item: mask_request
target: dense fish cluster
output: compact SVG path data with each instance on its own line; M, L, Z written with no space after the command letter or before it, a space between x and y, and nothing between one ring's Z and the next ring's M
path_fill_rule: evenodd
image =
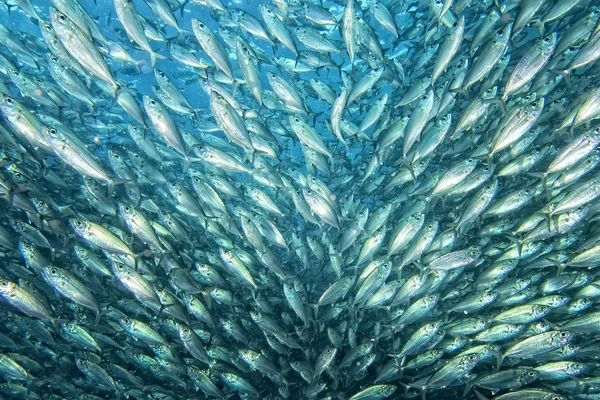
M592 0L352 0L236 2L215 0L85 0L4 0L0 32L0 299L0 399L308 399L375 400L390 398L548 400L600 398L600 307L600 278L594 273L600 264L600 77L600 3Z

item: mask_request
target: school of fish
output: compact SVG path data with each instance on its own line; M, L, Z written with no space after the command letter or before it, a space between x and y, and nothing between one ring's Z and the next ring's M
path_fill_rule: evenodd
M600 277L595 272L600 263L600 70L600 0L281 0L241 1L209 0L3 0L0 5L0 388L0 399L326 399L339 400L424 399L533 400L600 399Z

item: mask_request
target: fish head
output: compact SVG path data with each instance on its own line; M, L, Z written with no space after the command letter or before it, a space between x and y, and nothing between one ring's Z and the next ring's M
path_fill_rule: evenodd
M42 275L44 279L48 282L55 282L59 280L63 277L62 271L55 267L50 265L51 266L47 266L43 267L42 271Z
M122 318L119 320L119 324L123 327L123 329L127 330L132 328L134 324L134 320L132 320L128 318Z
M207 30L209 29L204 22L201 21L195 18L192 19L192 24L194 32L198 32L199 33L204 34L209 31Z
M17 285L14 283L4 279L0 280L0 295L4 296L9 295L14 291Z
M7 94L1 93L0 96L0 107L2 108L3 112L7 112L4 110L8 110L18 105L15 99Z
M144 106L148 112L152 113L153 112L157 112L161 107L159 103L154 99L149 96L145 95L143 98L143 102Z
M81 236L86 235L89 231L91 227L91 226L88 222L81 219L75 218L71 218L70 220L69 218L69 223L72 228L75 232Z

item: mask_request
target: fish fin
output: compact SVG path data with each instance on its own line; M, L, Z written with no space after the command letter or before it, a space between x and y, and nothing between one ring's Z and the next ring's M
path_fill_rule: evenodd
M458 94L464 95L464 97L468 100L470 100L470 97L467 90L463 88L458 88L454 89L449 89L449 91L453 93Z
M569 88L571 87L571 80L572 70L568 69L561 70L555 69L551 69L550 71L558 75L562 75L564 78L568 89Z
M112 104L113 108L116 103L117 103L118 98L122 92L131 92L135 93L135 89L129 88L118 83L116 83L114 88L113 95Z
M567 264L565 263L560 262L556 260L547 257L545 258L548 262L549 261L557 267L557 275L559 275L567 266Z
M506 104L505 99L505 97L500 97L502 98L497 98L486 100L490 103L499 104L504 114L507 114Z
M462 398L466 398L467 395L472 388L474 386L470 383L472 382L467 382L467 383L463 392L462 397Z
M96 310L96 314L95 319L93 325L95 327L96 327L100 319L102 314L102 310L100 308Z
M497 371L499 371L501 370L501 366L504 358L504 355L502 354L498 354L497 359Z
M414 169L412 165L404 155L402 158L402 163L406 166L410 173L413 181L415 181L417 180L416 175Z
M520 239L513 236L509 234L504 234L504 235L506 238L517 246L517 254L520 260L522 252L522 247L524 242Z
M166 60L170 60L170 57L162 55L153 51L150 52L151 61L151 65L154 69L157 60L159 59Z
M494 152L492 151L491 150L488 154L487 160L488 162L487 164L489 168L492 168L493 166L493 158Z
M530 25L534 25L538 27L538 31L541 37L545 36L544 35L545 27L545 23L539 18L537 18L530 21Z
M209 310L212 308L212 299L210 295L210 293L215 289L211 287L209 287L201 292L204 299Z
M128 179L117 179L113 180L109 180L107 186L107 194L109 198L112 197L113 191L114 193L114 188L115 186L124 184L130 182L130 180Z

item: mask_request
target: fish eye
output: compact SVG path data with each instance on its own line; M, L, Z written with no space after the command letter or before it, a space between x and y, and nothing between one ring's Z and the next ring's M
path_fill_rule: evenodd
M567 337L567 333L565 332L561 332L560 335L561 338L565 338Z
M531 377L534 377L535 375L536 374L532 371L531 371L527 374Z
M123 323L127 324L131 321L129 319L125 318L121 321L123 321Z
M267 8L266 10L267 14L271 14L272 13L271 9Z
M66 19L65 15L61 14L60 13L59 18L61 21L65 21Z
M502 29L497 32L500 36L504 34L504 30Z
M549 43L551 41L550 37L546 37L543 39L545 43Z
M205 28L205 27L204 23L200 22L198 26L203 29Z
M51 269L50 272L51 275L57 275L57 270L55 269Z
M6 285L7 287L9 283L7 282L9 281L2 281L2 286L6 287Z
M6 102L10 104L13 104L14 102L14 100L12 98L8 97L7 99L6 97Z

